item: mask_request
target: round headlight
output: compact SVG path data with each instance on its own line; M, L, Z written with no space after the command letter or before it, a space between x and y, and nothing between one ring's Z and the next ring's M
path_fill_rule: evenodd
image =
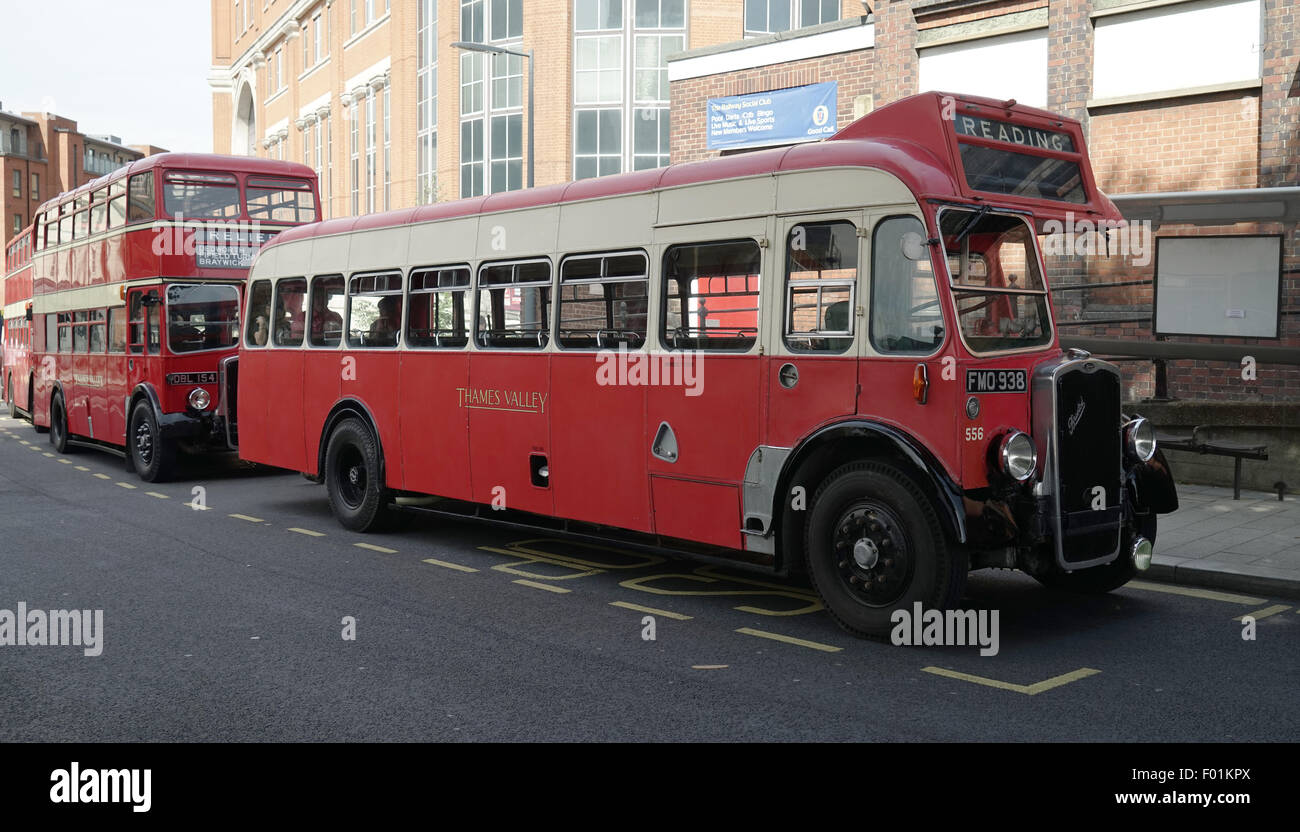
M999 458L1002 472L1019 482L1025 482L1035 473L1037 465L1037 457L1036 448L1031 438L1023 432L1013 431L1002 439L999 451Z
M1131 455L1140 461L1147 462L1154 456L1157 448L1157 442L1154 429L1148 420L1140 417L1128 422L1124 429L1126 448Z
M195 388L189 393L188 400L190 406L198 411L206 410L210 404L210 395L204 388Z

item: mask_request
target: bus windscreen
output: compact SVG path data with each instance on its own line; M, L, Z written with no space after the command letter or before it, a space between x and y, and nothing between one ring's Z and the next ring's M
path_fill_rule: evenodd
M246 184L247 213L250 219L279 222L308 223L316 220L316 207L310 183L304 180L257 177L249 177Z
M1087 198L1079 165L1072 161L1029 154L961 142L959 147L968 187L979 191L1080 204L1087 203Z

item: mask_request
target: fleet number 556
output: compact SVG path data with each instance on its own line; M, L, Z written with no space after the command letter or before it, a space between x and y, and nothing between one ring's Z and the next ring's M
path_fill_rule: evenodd
M967 427L965 430L965 440L969 442L974 441L982 441L984 437L984 429L981 427Z

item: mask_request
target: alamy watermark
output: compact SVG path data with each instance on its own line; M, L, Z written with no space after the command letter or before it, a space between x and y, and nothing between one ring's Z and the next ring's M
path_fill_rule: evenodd
M894 627L890 635L893 645L900 646L980 646L980 656L994 656L999 652L999 610L923 610L921 602L914 602L912 610L900 607L891 614L890 620Z
M1064 222L1054 219L1044 220L1042 252L1044 256L1116 256L1130 259L1130 266L1145 266L1151 263L1154 251L1152 224L1148 221L1077 219L1073 212L1067 212Z
M604 349L596 353L596 381L599 386L674 386L684 388L685 395L694 397L703 394L704 374L704 353L696 351L674 352L644 352L630 351L626 344L620 344L618 350Z
M103 649L103 610L29 609L25 602L18 602L16 610L0 609L0 646L81 646L85 656L100 656Z

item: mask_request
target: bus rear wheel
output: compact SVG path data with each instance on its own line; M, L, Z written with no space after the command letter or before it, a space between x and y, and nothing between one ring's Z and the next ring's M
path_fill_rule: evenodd
M67 417L65 404L61 393L56 393L51 400L49 441L57 453L64 454L68 453L70 449Z
M127 435L128 451L133 467L142 480L149 482L162 482L171 478L175 470L176 448L162 437L153 410L148 401L140 400L132 410Z
M364 532L381 528L388 517L388 497L382 479L378 444L368 426L356 418L346 418L330 434L325 457L325 482L332 511L340 524L351 530Z
M849 633L884 640L894 628L893 611L905 608L910 614L918 601L924 610L949 608L960 602L966 581L966 561L961 552L949 546L934 507L912 479L891 465L874 462L856 462L840 467L827 478L815 494L807 523L805 554L809 576L833 619Z

